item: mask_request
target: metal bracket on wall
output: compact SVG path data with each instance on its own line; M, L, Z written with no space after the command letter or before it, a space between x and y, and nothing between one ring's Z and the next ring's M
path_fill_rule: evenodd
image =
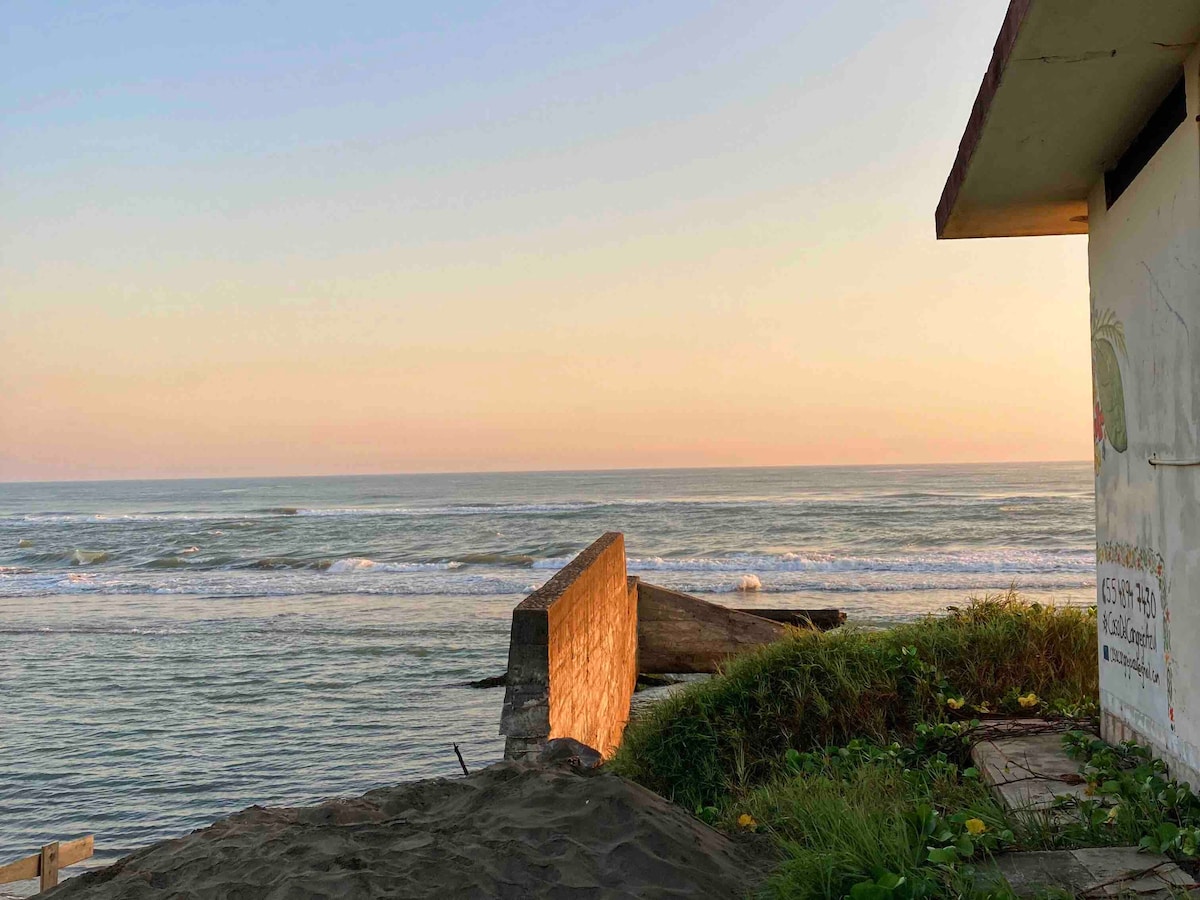
M1164 459L1156 457L1151 457L1148 461L1151 466L1184 467L1189 467L1200 466L1200 459Z

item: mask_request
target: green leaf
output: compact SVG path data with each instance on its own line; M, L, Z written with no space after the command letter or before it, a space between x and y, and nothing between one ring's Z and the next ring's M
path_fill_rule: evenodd
M1179 836L1179 828L1170 822L1165 822L1158 826L1157 833L1163 844L1170 844Z
M928 858L931 863L951 865L958 861L958 851L952 846L937 848L932 847L928 848Z
M969 836L963 835L956 842L954 846L957 852L964 858L970 858L975 852L975 845Z
M907 879L903 876L893 872L885 871L876 878L876 884L881 887L888 889L889 891L894 890L906 883Z
M849 896L853 900L888 900L891 896L891 891L885 887L869 882L862 882L853 886L850 891Z
M793 748L789 748L785 754L785 761L787 766L792 770L799 773L803 767L803 758L801 754Z
M927 804L920 804L907 815L908 822L916 834L919 840L930 836L937 828L938 814Z

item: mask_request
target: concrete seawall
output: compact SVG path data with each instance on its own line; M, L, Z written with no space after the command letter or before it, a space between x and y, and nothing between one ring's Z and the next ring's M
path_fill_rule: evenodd
M637 678L637 582L627 577L624 539L622 533L606 533L513 610L506 693L499 732L506 736L506 759L519 759L537 752L548 739L570 736L610 756L621 740Z
M611 531L589 546L544 585L521 602L513 611L507 675L474 683L478 687L506 685L499 733L506 736L505 759L520 759L536 755L550 739L570 736L610 757L621 742L639 674L714 673L732 656L783 639L792 627L837 628L846 618L839 610L767 610L733 609L627 577L624 536Z

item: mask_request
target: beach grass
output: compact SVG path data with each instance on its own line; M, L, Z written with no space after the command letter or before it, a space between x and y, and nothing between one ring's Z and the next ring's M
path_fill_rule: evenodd
M771 835L783 850L783 861L763 887L764 897L797 899L850 897L858 885L879 889L866 895L908 896L901 892L883 890L886 884L902 880L915 896L955 896L987 895L987 889L976 889L974 868L931 864L929 846L939 842L959 862L956 846L965 837L972 841L972 856L981 837L970 837L964 824L969 820L982 822L994 837L1009 828L1005 814L978 779L962 779L960 768L944 761L922 766L884 753L843 758L827 755L815 770L778 778L745 794L722 814L718 824L736 832L741 821Z
M723 673L662 702L630 725L612 767L731 833L754 831L770 836L782 859L763 890L765 896L783 898L1009 897L1008 888L977 881L976 862L1001 845L1054 846L1057 839L1005 813L980 780L969 759L970 733L991 713L1094 718L1098 708L1095 611L1027 603L1011 592L972 601L945 614L881 631L846 629L831 633L799 632L780 642L731 661Z
M958 721L993 712L1095 714L1098 700L1095 610L1029 604L1011 592L972 601L945 614L879 631L843 629L826 634L798 630L790 638L733 660L721 675L664 700L629 725L613 765L618 772L689 808L711 805L723 797L740 795L780 774L787 750L807 751L862 739L885 745L897 740L911 744L917 725ZM1020 700L1033 695L1037 706L1023 707Z

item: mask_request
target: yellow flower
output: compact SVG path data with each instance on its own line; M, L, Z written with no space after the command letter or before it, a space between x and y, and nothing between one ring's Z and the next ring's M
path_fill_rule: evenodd
M971 835L976 836L982 834L987 830L987 825L980 819L976 818L966 820L965 825L967 832Z
M1094 796L1096 792L1097 788L1097 784L1093 781L1089 781L1085 789L1085 795L1089 797Z
M1114 806L1109 812L1106 817L1106 824L1114 824L1117 819L1120 806Z
M1031 692L1027 695L1018 697L1018 702L1022 708L1031 708L1038 705L1040 701L1035 692Z
M961 709L965 705L965 700L958 698L948 698L946 701L948 707L953 710Z
M751 815L743 813L738 819L737 822L740 827L749 829L757 827L757 823Z

